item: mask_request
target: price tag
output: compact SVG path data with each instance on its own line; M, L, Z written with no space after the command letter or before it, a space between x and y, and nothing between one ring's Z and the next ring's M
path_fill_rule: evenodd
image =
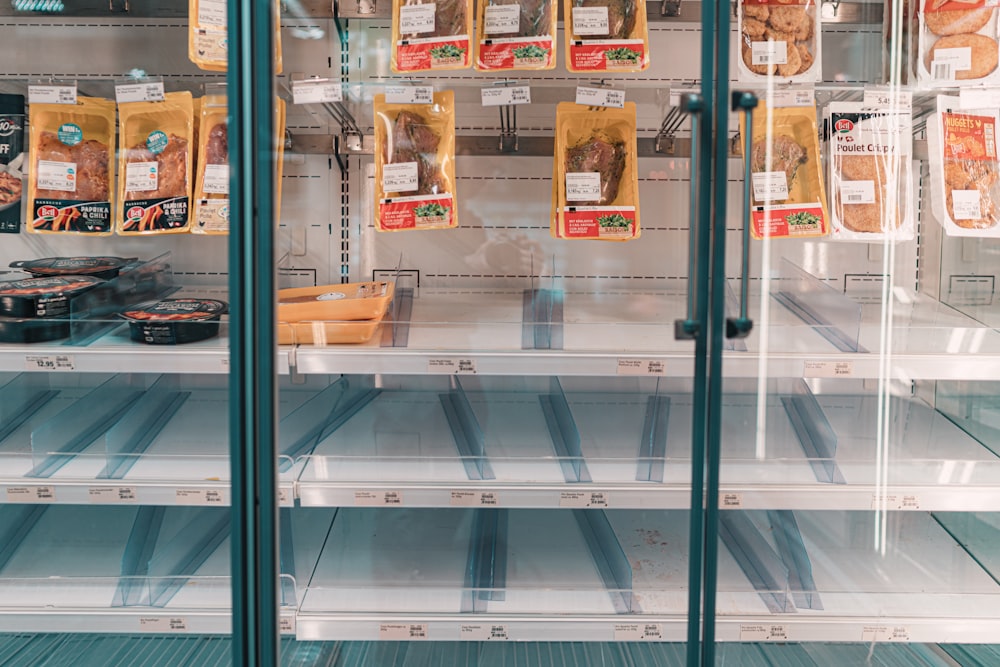
M428 626L425 622L420 624L380 624L379 629L379 640L398 641L423 640L428 639Z
M385 192L409 192L419 190L418 173L418 162L403 162L383 165L382 172L382 190Z
M719 507L722 509L737 509L742 507L742 502L743 498L741 493L721 493L719 499Z
M205 166L203 182L203 190L205 193L218 194L228 194L229 190L230 174L229 165L225 164L209 164Z
M912 108L912 91L904 90L891 91L886 89L866 88L863 94L863 103L865 107L870 107L880 109L892 108L906 111Z
M38 160L37 165L37 179L39 188L67 192L76 192L77 163L43 160Z
M293 104L328 103L343 102L342 86L340 82L327 79L307 79L292 82Z
M391 104L433 104L433 86L406 86L394 85L385 87L385 102Z
M769 103L773 108L786 107L794 107L813 106L815 98L815 91L813 87L776 90L771 93L772 98Z
M661 360L626 358L619 358L617 361L617 374L631 376L666 376L666 362Z
M909 642L909 632L907 627L901 626L873 625L875 626L863 626L861 641L866 643L879 642Z
M188 629L186 619L182 617L139 617L139 632L167 633L186 632Z
M920 506L919 496L914 495L880 494L873 494L871 508L873 510L879 510L883 509L890 510L901 510L920 511Z
M73 105L77 104L77 89L75 84L69 85L28 85L28 96L30 104L48 103L51 104L64 104Z
M954 220L974 220L982 217L981 208L981 198L979 190L951 190L952 195L954 216Z
M573 173L566 173L565 180L566 199L568 202L583 201L592 201L599 200L601 196L601 174L594 172L575 172Z
M158 190L158 162L134 162L126 164L126 172L125 176L126 184L126 190L133 192L146 192Z
M175 490L175 501L177 505L206 506L221 506L226 504L226 499L223 491L219 489L185 489L181 488Z
M580 36L586 36L590 35L602 36L610 34L609 11L607 6L601 7L572 7L572 29L574 34Z
M428 3L417 5L402 5L400 8L400 21L399 32L404 35L431 33L435 31L435 25L436 3Z
M506 5L488 5L485 10L484 34L488 35L518 33L520 24L520 4L508 4Z
M224 357L220 359L220 367L223 372L229 372L230 368L230 362L228 357Z
M625 94L623 90L602 88L594 88L581 86L576 88L576 95L575 102L580 105L605 107L614 108L624 108Z
M460 639L464 641L506 641L510 640L508 629L505 624L476 624L474 625L462 625L460 628Z
M165 98L163 82L147 82L145 83L137 83L119 84L115 86L116 101L119 103L140 102L162 102Z
M959 90L959 108L963 110L972 110L995 109L1000 107L1000 88L983 89L973 88L963 89Z
M450 505L458 507L494 507L499 506L499 496L497 492L479 491L451 491Z
M751 61L753 65L779 65L787 63L787 42L783 41L751 42Z
M279 631L283 634L290 634L294 635L296 632L296 618L293 616L281 616L279 619Z
M475 359L470 359L433 358L428 360L427 372L431 373L456 374L460 375L465 374L476 374L477 372Z
M91 503L100 504L130 504L138 502L136 487L91 487L88 491L88 498Z
M610 494L605 492L572 491L574 492L561 492L559 506L573 508L608 508L610 503Z
M850 378L854 376L854 364L850 361L808 361L804 363L803 378Z
M740 624L740 642L762 642L775 641L779 642L788 641L787 631L785 625L763 624Z
M18 487L7 487L6 492L6 496L7 502L14 503L54 503L56 499L55 494L54 487L50 486L20 486Z
M481 94L482 106L486 107L493 106L530 104L531 100L530 87L526 86L499 87L495 86L483 88Z
M954 79L957 72L971 69L971 47L959 47L957 48L950 48L934 49L933 54L934 61L931 63L932 77L936 79Z
M752 180L754 200L758 202L767 202L787 200L789 196L786 173L783 171L774 171L772 172L760 172L752 173Z
M390 491L355 491L355 506L371 507L394 506L398 507L403 506L403 496L401 491L388 490Z
M657 623L633 623L629 624L614 624L614 641L661 641L663 638L662 629L662 625Z
M875 185L874 181L868 180L860 181L840 181L840 192L842 202L847 205L858 204L871 204L875 203Z
M198 5L198 24L201 26L227 27L227 2L224 0L199 0Z
M75 361L73 355L27 355L25 361L25 369L31 371L35 370L54 371L71 371L75 370Z

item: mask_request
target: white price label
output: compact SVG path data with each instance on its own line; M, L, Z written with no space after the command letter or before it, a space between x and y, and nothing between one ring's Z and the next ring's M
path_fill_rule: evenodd
M141 192L154 191L158 189L158 162L135 162L126 164L126 190L132 192Z
M605 6L600 7L572 7L572 30L575 35L584 36L599 36L610 35L609 9Z
M392 85L385 88L385 101L389 104L433 104L433 86L410 86Z
M595 88L581 86L576 88L575 102L580 105L605 107L614 108L623 108L625 100L625 92L619 89Z
M919 496L914 495L888 494L879 495L873 493L871 508L873 510L899 510L920 511L920 506Z
M31 371L35 370L50 371L71 371L75 370L75 358L71 355L27 355L25 359L25 369Z
M840 189L841 201L844 205L871 204L875 203L875 185L874 181L868 180L862 180L858 181L840 181Z
M472 359L434 358L428 360L427 373L449 374L477 374L476 360Z
M136 487L91 487L88 491L88 498L91 503L98 504L130 504L138 502Z
M961 47L957 48L934 49L934 59L932 63L932 72L933 78L948 79L954 78L955 73L966 70L970 70L972 66L970 47Z
M770 104L772 108L781 108L811 106L815 103L815 91L813 87L802 88L775 90L771 93L772 98Z
M398 641L423 640L428 639L428 626L426 623L414 624L394 624L388 623L379 625L379 640Z
M52 104L77 104L77 90L76 85L29 85L28 90L29 104L47 103Z
M626 624L614 624L614 641L618 642L625 641L661 641L663 638L662 625L658 623L626 623Z
M963 110L983 110L1000 108L1000 88L981 89L975 88L964 88L959 91L959 108Z
M279 488L279 506L291 506L294 504L292 496L291 489L285 488Z
M854 364L850 361L808 361L804 363L803 378L850 378L854 376Z
M572 492L561 492L559 506L573 508L608 508L610 504L610 494L605 492L574 491Z
M462 625L460 628L460 639L464 641L506 641L510 640L508 629L505 624L475 624L473 625Z
M450 505L458 507L495 507L499 506L499 496L497 492L477 491L452 491L450 495Z
M758 202L767 202L788 200L789 195L786 172L782 171L775 171L771 172L760 172L752 173L752 183L754 196L754 200Z
M186 632L188 629L186 619L182 617L139 617L139 632L165 633Z
M404 5L400 7L400 21L399 32L404 35L430 33L435 31L435 25L436 3L429 3L417 5Z
M954 215L955 220L974 220L982 217L981 210L981 198L979 190L951 190Z
M181 488L175 490L175 501L177 505L206 506L220 506L226 504L226 498L222 489L185 489Z
M866 643L879 642L909 642L909 632L907 627L902 626L874 625L872 626L863 626L861 641Z
M519 31L520 19L520 4L508 4L506 5L488 5L485 10L484 34L489 35L516 33Z
M165 98L163 82L147 82L145 83L139 83L119 84L115 86L116 101L119 103L142 102L162 102Z
M786 626L773 624L740 624L740 642L779 642L788 641Z
M385 491L355 491L355 506L370 507L376 507L393 506L398 507L403 506L403 495L401 491L391 490Z
M281 616L279 619L279 631L283 634L290 634L294 635L296 632L296 620L295 616Z
M226 0L199 0L198 5L198 14L197 21L200 26L206 26L227 27L227 4Z
M384 164L382 170L382 190L387 193L410 192L415 191L419 189L418 177L418 162L402 162L404 163Z
M43 160L39 160L37 164L37 183L39 189L54 190L66 192L76 192L77 168L76 163Z
M292 82L292 88L293 104L335 103L343 101L343 94L341 82L328 79L306 79Z
M661 360L630 358L618 358L617 363L617 375L640 376L666 376L666 362Z
M753 65L782 65L787 63L787 42L781 41L751 42L751 61Z
M6 492L6 496L7 502L14 503L54 503L56 499L54 487L50 486L21 486L17 487L7 487Z
M230 368L229 357L225 357L220 359L220 367L223 372L229 372Z
M905 111L912 108L912 91L900 90L891 91L883 89L865 89L863 96L863 103L865 107L881 109L886 109L891 108Z
M588 201L598 201L601 197L601 174L594 172L576 172L565 174L565 188L566 192L565 196L567 202Z
M524 86L502 87L487 87L482 89L481 98L482 106L486 107L493 106L527 104L531 104L531 99L530 86Z
M209 164L205 166L203 185L203 190L205 193L218 194L228 194L229 190L230 174L229 165L225 164Z
M737 509L742 507L743 497L741 493L721 493L719 499L719 507L722 509Z

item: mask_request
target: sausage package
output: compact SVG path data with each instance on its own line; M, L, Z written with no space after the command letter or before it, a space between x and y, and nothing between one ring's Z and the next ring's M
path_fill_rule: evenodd
M917 64L918 78L921 83L930 83L938 85L970 85L995 83L1000 80L997 61L1000 56L1000 45L997 40L998 34L998 22L995 0L920 0L919 58Z
M554 68L557 30L557 0L485 0L479 4L477 31L475 69L483 71L496 70L545 70Z
M228 115L227 100L225 94L208 94L202 99L199 126L198 162L194 193L194 223L191 228L192 233L207 234L227 234L229 229L229 211Z
M124 235L186 233L190 231L191 219L190 204L194 171L193 158L193 100L190 92L167 93L163 102L132 102L119 104L119 180L116 225L118 233Z
M30 104L30 173L28 181L28 233L68 233L94 235L108 235L112 233L115 133L115 102L104 99L80 97L77 104Z
M827 109L830 133L829 150L829 186L831 193L830 221L832 239L871 242L885 240L901 241L914 239L915 230L914 191L912 173L912 121L910 108L888 108L869 106L859 102L832 102Z
M634 103L626 102L624 108L595 108L564 102L558 105L556 122L553 215L556 238L627 241L640 237L636 123L636 108Z
M189 0L188 57L198 67L202 70L224 72L227 68L228 49L227 28L228 13L227 9L227 0ZM274 7L274 18L275 74L281 74L283 66L280 21L280 1L276 0Z
M392 44L390 64L392 71L398 73L433 70L451 70L468 68L472 65L473 0L437 0L431 3L420 0L393 0L392 21Z
M387 104L383 93L374 97L375 142L376 229L380 231L421 230L452 228L458 225L455 186L455 108L453 91L435 92L433 104Z
M937 113L927 123L932 203L934 212L948 236L1000 237L1000 166L996 134L1000 124L1000 111L996 108L962 110L957 96L937 96Z
M747 178L752 180L751 231L754 238L800 238L826 236L830 230L819 146L814 96L811 91L788 90L774 96L770 115L764 100L760 100L753 114L751 155L743 155ZM746 115L740 115L740 135L746 137Z
M647 70L649 63L649 44L647 20L644 0L564 0L564 14L566 33L566 68L572 72L608 71L613 72L635 72Z
M742 0L738 3L739 39L740 57L738 61L738 80L743 81L760 81L772 78L797 82L809 82L821 80L821 41L820 16L817 8L819 0Z

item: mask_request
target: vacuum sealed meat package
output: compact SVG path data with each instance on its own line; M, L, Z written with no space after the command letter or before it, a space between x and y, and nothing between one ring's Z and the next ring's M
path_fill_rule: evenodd
M0 233L20 233L21 206L23 187L24 155L25 101L23 95L0 94Z
M554 68L557 28L557 0L488 0L481 3L478 17L475 68L482 71L495 70L545 70Z
M188 56L190 61L202 70L223 72L227 70L228 50L227 24L228 20L227 0L188 0ZM281 74L283 67L280 13L280 1L274 0L274 50L275 74Z
M228 116L227 99L224 94L209 94L202 100L199 126L198 163L194 193L194 223L191 228L192 233L209 234L226 234L229 229L229 174L228 151Z
M618 72L635 72L647 70L649 63L649 38L644 0L564 0L564 20L566 28L566 68L572 72L605 71Z
M919 44L920 56L917 63L919 82L926 83L961 85L995 83L1000 80L998 61L1000 54L997 11L993 0L921 0Z
M817 10L818 0L741 0L738 4L739 40L738 79L742 81L758 81L773 78L796 82L821 80L821 41L820 16Z
M432 70L450 70L469 68L472 62L473 8L472 0L437 0L431 3L420 0L393 0L392 45L390 64L392 71L397 73Z

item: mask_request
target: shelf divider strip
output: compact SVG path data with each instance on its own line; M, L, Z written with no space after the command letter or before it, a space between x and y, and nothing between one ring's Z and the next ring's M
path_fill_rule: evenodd
M666 451L668 422L671 402L669 396L656 395L648 397L642 437L638 454L636 481L663 482Z
M719 534L722 540L750 582L759 593L762 600L772 613L790 613L795 611L794 602L787 594L788 571L781 559L761 535L750 518L748 511L730 510L720 512L719 527Z
M796 384L793 394L781 397L782 404L818 481L836 484L847 484L836 462L838 439L824 412L806 382L800 379Z
M796 607L817 610L824 610L813 578L810 559L806 549L793 510L772 510L767 513L773 529L773 533L780 557L788 572L788 581Z
M451 377L451 391L439 395L440 401L469 480L491 480L496 478L485 450L485 436L480 426L460 380L456 377Z
M559 458L562 471L567 482L590 482L592 479L582 453L581 438L570 408L558 378L552 377L550 383L550 393L540 395L539 399L554 448Z
M632 590L632 567L620 544L617 536L604 510L594 509L573 509L573 515L588 546L595 565L607 589L616 612L621 614L640 613L639 605L634 598Z

